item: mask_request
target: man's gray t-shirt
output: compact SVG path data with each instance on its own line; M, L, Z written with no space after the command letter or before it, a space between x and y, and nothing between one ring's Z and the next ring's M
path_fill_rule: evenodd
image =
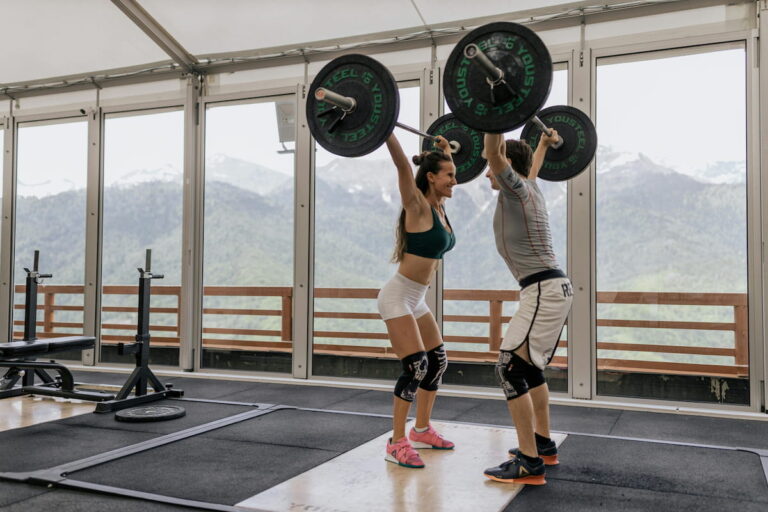
M517 281L541 271L559 268L554 254L545 200L535 180L525 179L512 169L510 165L503 172L495 177L500 187L493 225L497 249Z

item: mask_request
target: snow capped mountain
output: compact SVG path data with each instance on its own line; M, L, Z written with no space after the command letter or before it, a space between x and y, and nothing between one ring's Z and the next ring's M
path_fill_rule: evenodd
M259 164L219 154L215 154L207 158L205 170L206 181L216 181L228 183L265 196L281 186L292 181L294 176L273 170Z
M291 176L254 163L221 154L215 154L206 159L205 173L207 181L216 181L229 183L264 196L284 183L292 180ZM154 181L181 183L183 178L183 170L176 166L168 164L162 167L150 169L138 169L125 174L115 181L107 181L107 186L129 187L137 184Z
M349 193L358 193L363 192L380 196L382 200L389 204L399 203L399 197L393 197L393 191L397 191L397 176L395 168L391 161L387 159L365 160L350 158L337 158L325 165L316 169L316 174L318 179L341 187Z
M183 178L183 169L171 164L166 164L160 168L144 169L137 169L124 174L115 180L110 180L109 172L107 172L105 186L114 186L127 187L138 184L152 181L156 181L176 183L181 183Z
M693 176L695 178L708 183L725 184L742 184L746 183L746 163L743 161L718 161L707 166L706 168L697 170Z
M597 165L597 173L601 175L610 172L644 169L649 172L663 174L680 173L702 183L721 184L737 184L746 182L746 161L716 161L703 168L674 168L656 163L652 158L642 153L636 153L615 151L611 148L606 146L599 146L596 157Z
M618 151L606 146L598 146L596 158L598 176L614 172L631 174L634 179L645 173L683 175L700 183L717 184L743 184L746 180L745 161L716 161L701 169L675 169L655 163L652 158L644 154ZM375 195L387 204L396 206L399 202L397 191L397 176L393 165L389 159L360 159L339 157L316 169L317 179L338 186L352 194ZM255 163L216 153L207 158L205 169L206 180L228 183L262 195L268 195L277 190L292 186L293 176ZM118 179L110 179L110 170L107 169L105 186L129 187L152 181L182 184L183 170L178 165L167 164L156 168L137 169L124 173ZM78 183L68 178L49 175L45 179L33 183L20 180L18 186L18 195L41 197L84 188L85 183ZM481 210L492 206L495 197L484 177L480 176L471 182L457 186L453 193L467 194L473 203ZM565 184L542 183L548 202L565 200Z

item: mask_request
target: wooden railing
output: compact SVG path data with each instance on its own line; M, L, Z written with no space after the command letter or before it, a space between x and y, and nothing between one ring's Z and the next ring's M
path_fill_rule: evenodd
M596 326L635 329L670 329L696 331L728 331L733 333L733 346L721 347L599 341L595 344L598 351L597 367L601 370L629 371L672 374L740 377L748 376L748 314L746 294L728 293L605 292L597 292L597 303L604 304L679 306L712 306L733 308L732 321L713 322L609 319L598 318ZM204 315L234 318L260 316L280 318L280 329L260 329L205 326L211 323L203 321L203 348L215 349L291 352L292 347L292 289L288 287L206 286L204 290L205 297L250 298L279 297L280 309L203 308ZM501 339L503 327L510 317L502 314L504 302L519 301L519 292L499 290L444 290L445 301L471 301L488 303L488 315L444 315L444 322L487 324L489 336L444 335L446 343L476 344L478 350L448 350L449 357L454 360L482 362L494 362ZM396 357L386 341L388 337L376 312L315 311L315 319L371 320L376 332L314 330L314 353L378 357ZM37 309L43 311L42 321L38 321L39 337L50 337L72 332L82 332L83 322L57 322L56 311L83 311L83 305L57 304L57 296L83 296L83 285L41 285L38 290L44 296ZM151 289L154 296L174 296L174 305L150 309L155 323L149 328L153 333L152 341L155 346L178 346L181 287L156 285ZM338 288L316 288L314 294L316 299L370 300L370 310L374 311L378 289ZM721 356L732 358L733 364L707 364L644 360L636 356L641 353L680 354L694 356ZM134 323L102 323L102 343L107 344L133 340ZM137 286L108 286L103 287L103 296L126 295L125 304L134 303ZM104 313L136 313L136 306L102 306ZM601 358L601 351L619 351L628 353L626 358ZM556 354L551 364L557 367L567 367L567 357ZM379 345L367 346L353 340L381 340ZM323 339L348 340L352 342L322 343ZM24 294L24 285L16 285L16 293ZM567 340L561 340L559 347L567 349ZM269 337L273 340L257 340L249 337ZM15 320L14 325L23 326L22 320ZM23 305L17 304L15 309L23 309ZM122 330L127 334L114 334Z

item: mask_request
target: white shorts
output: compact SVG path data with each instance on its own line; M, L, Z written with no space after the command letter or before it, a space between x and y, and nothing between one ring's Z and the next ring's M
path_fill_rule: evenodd
M501 350L514 351L528 340L528 349L529 359L533 365L542 370L548 365L553 356L572 303L572 287L569 278L554 278L531 284L521 290L519 308L509 322L508 327L501 344Z
M393 277L382 287L378 295L378 309L382 319L386 321L390 319L408 315L413 315L416 319L430 312L425 300L428 285L421 284L406 277L399 273L395 273Z

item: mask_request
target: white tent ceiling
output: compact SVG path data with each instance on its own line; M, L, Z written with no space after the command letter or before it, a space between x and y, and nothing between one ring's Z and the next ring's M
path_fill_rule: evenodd
M169 56L149 38L109 0L5 0L0 2L6 43L4 52L0 52L0 84L29 81L59 76L78 74L168 60Z
M199 62L203 65L229 57L254 58L289 52L308 52L342 43L382 40L418 34L423 38L443 30L458 30L480 19L486 22L493 17L522 20L537 16L541 19L584 10L632 7L650 4L692 3L688 0L586 0L565 2L561 0L195 0L0 0L5 40L11 42L0 55L0 92L21 91L27 85L40 86L64 78L82 80L92 75L102 76L118 73L136 73L159 67L168 70L171 63L182 64L182 59L162 47L162 40L175 47L195 65ZM144 25L130 15L132 11L147 16Z

